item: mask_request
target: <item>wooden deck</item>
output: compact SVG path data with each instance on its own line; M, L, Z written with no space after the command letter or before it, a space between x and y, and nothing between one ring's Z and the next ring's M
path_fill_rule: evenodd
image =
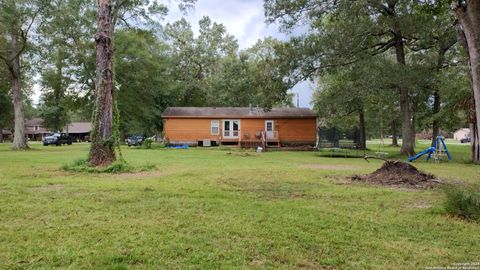
M265 149L268 147L280 147L280 141L278 131L267 132L263 131L256 131L253 136L249 131L239 132L238 138L219 138L219 145L229 145L236 144L243 148L253 148L262 147Z

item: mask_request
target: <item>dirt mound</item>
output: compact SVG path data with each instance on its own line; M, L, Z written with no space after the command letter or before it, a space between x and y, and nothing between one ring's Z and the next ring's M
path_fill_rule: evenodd
M410 164L398 160L396 161L386 161L381 168L368 175L360 176L362 175L354 175L351 179L355 181L359 181L388 186L399 187L404 187L418 189L427 189L436 186L441 183L434 175L422 172Z

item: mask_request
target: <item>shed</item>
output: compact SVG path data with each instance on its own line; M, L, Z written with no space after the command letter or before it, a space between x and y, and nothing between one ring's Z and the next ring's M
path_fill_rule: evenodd
M454 139L459 141L463 139L471 137L470 136L470 129L468 128L461 128L454 132Z

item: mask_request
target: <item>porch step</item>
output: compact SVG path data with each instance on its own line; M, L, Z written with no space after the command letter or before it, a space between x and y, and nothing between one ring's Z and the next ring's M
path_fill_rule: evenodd
M278 145L268 145L267 143L266 147L269 148L280 148L280 146Z

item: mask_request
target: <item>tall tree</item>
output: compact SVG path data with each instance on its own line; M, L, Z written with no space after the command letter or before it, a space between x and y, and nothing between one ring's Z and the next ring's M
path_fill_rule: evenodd
M209 90L207 79L211 76L220 71L219 67L222 59L227 56L234 57L237 52L238 46L237 42L232 35L228 34L224 25L212 22L209 17L203 17L199 22L199 36L195 38L190 24L184 18L171 24L167 24L165 28L165 35L170 45L171 54L174 62L174 68L172 74L177 82L175 86L181 95L180 103L184 106L205 106L208 102L207 97Z
M312 78L328 68L348 65L363 58L367 58L373 55L392 55L398 66L399 74L409 74L410 65L409 56L412 52L410 46L423 42L424 25L428 18L422 13L416 12L418 6L433 4L428 1L423 2L419 1L380 0L370 1L359 0L355 1L316 1L312 0L300 1L286 0L288 1L265 0L265 13L270 22L279 21L284 28L288 30L302 23L307 23L310 28L309 34L291 41L293 49L289 52L295 54L299 60L291 62L294 69L300 69L300 78ZM409 155L414 154L415 137L414 112L415 108L413 99L415 89L409 83L408 78L398 80L391 86L397 90L398 95L403 143L400 151L404 154Z
M118 86L118 106L120 113L120 137L122 141L126 134L155 134L161 131L163 122L161 118L161 114L168 104L175 104L175 95L170 87L174 82L169 79L170 76L168 68L171 64L167 45L158 38L153 32L144 30L134 29L122 29L115 34L115 40L118 42L115 50L115 69Z
M0 42L0 58L6 66L9 73L11 90L12 102L14 107L15 123L13 144L11 149L18 150L23 150L28 148L25 132L25 111L23 102L25 97L25 93L22 89L22 63L21 59L27 50L29 41L29 35L41 12L47 5L46 1L16 0L2 0L0 11Z
M97 33L95 37L96 49L96 65L95 98L93 118L93 124L91 136L92 142L90 150L89 161L92 165L97 166L109 165L116 159L115 154L115 140L113 132L114 121L113 117L114 103L114 94L113 65L112 61L113 53L114 9L114 5L111 0L97 0Z
M280 42L271 38L267 38L259 41L251 47L235 55L223 58L219 63L218 71L213 74L207 79L207 83L210 89L207 92L207 101L206 105L215 106L259 106L265 109L269 109L274 106L287 106L291 105L292 101L291 97L288 93L289 85L285 78L287 74L280 68L278 56L276 54L275 47L280 45Z
M4 66L0 66L0 81L5 83L0 84L0 143L3 143L4 139L3 129L11 129L11 125L13 122L13 110L10 96L9 95L10 86L8 82L8 78L9 76L8 72Z
M114 33L117 23L123 26L129 27L131 22L139 26L148 25L157 25L156 16L161 16L166 14L166 8L157 1L139 0L97 0L97 32L95 36L96 54L96 74L94 98L95 99L92 123L92 131L91 135L92 141L88 162L94 166L105 166L110 164L116 160L115 147L119 142L118 109L115 98L115 85L113 59L114 49ZM187 6L194 2L193 0L182 0L180 6L182 7ZM128 21L127 17L132 17L134 21ZM118 116L114 119L114 115Z
M466 0L462 1L453 1L452 4L454 13L457 19L457 27L459 34L459 38L467 53L467 57L470 69L469 76L470 76L474 108L474 112L471 126L472 150L472 160L477 163L480 162L480 1L472 0Z
M172 85L179 94L178 104L185 106L247 106L251 104L268 109L275 105L290 105L291 99L287 92L290 86L285 80L286 73L281 69L280 60L276 52L276 47L282 43L271 38L260 40L250 48L239 52L237 42L232 35L228 34L225 27L221 24L212 22L208 17L204 17L199 22L200 33L198 37L194 37L190 24L184 18L172 24L168 24L165 31L170 47L174 67L171 73L174 79Z
M55 63L53 68L46 67L41 71L42 77L43 93L40 108L40 114L44 121L43 124L44 127L54 131L61 131L69 121L68 113L69 109L68 103L69 104L66 92L70 80L65 75L65 52L61 49L57 47L54 53L55 55Z
M394 91L391 90L391 78L387 80L385 75L396 69L396 64L382 56L378 56L367 60L359 61L347 67L332 69L322 75L319 79L319 87L315 91L313 100L315 109L323 120L328 126L340 126L346 122L359 128L358 133L359 148L366 149L366 144L367 134L383 135L381 123L387 123L396 120L391 112L392 108L396 107L393 101Z
M36 53L39 60L37 64L37 72L40 76L40 82L42 93L40 104L40 115L44 120L43 125L50 130L62 130L70 119L70 114L76 110L81 96L86 96L83 90L86 88L83 82L86 63L92 62L92 56L94 52L93 44L94 20L93 14L95 6L90 0L51 0L51 7L46 13L49 21L36 28L39 38L35 39ZM92 79L92 71L87 75ZM94 70L89 64L87 67Z

